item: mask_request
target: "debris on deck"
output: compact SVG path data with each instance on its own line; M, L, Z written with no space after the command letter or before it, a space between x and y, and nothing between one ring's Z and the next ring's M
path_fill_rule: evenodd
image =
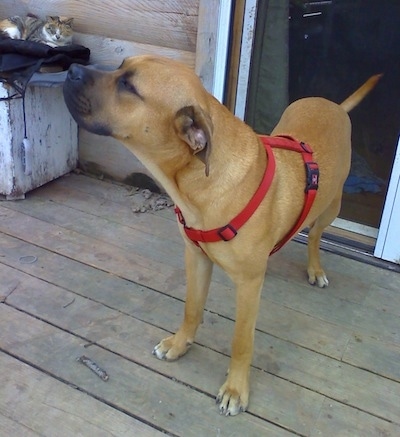
M132 211L135 213L145 213L151 211L157 211L169 208L175 205L168 195L153 192L148 189L141 189L134 187L129 195L132 197Z

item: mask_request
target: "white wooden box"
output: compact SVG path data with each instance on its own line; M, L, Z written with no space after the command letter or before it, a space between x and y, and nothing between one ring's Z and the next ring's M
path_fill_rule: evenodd
M27 192L69 172L77 167L78 157L78 131L75 123L65 105L61 86L51 87L31 86L26 90L25 106L27 137L31 146L25 153L22 145L24 137L24 116L22 99L0 101L0 196L8 200L23 199ZM4 84L0 83L0 98L4 98L13 94L13 89Z

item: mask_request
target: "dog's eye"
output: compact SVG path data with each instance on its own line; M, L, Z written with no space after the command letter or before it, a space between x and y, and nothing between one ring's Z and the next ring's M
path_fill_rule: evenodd
M119 80L118 82L118 86L120 90L121 91L125 91L138 95L138 93L135 86L134 86L126 76L122 76Z

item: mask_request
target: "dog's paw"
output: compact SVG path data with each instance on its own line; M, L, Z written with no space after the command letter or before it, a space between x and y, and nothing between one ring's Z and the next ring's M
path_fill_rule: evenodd
M316 285L321 288L327 287L329 284L329 282L325 273L323 270L315 271L313 269L309 269L308 272L308 282L312 285Z
M164 339L158 344L154 348L152 352L158 359L169 361L174 361L176 360L186 353L192 344L192 342L188 341L179 341L177 335L173 335Z
M248 405L249 393L248 388L244 388L240 391L230 386L227 381L221 388L216 398L216 403L219 404L219 408L220 414L227 416L233 416L245 411L246 411Z

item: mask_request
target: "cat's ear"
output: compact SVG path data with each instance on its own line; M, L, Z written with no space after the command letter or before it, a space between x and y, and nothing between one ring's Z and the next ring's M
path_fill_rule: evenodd
M50 22L57 22L59 21L59 17L57 16L46 16L46 20Z
M72 27L74 18L70 18L66 17L66 18L62 20L65 25Z

